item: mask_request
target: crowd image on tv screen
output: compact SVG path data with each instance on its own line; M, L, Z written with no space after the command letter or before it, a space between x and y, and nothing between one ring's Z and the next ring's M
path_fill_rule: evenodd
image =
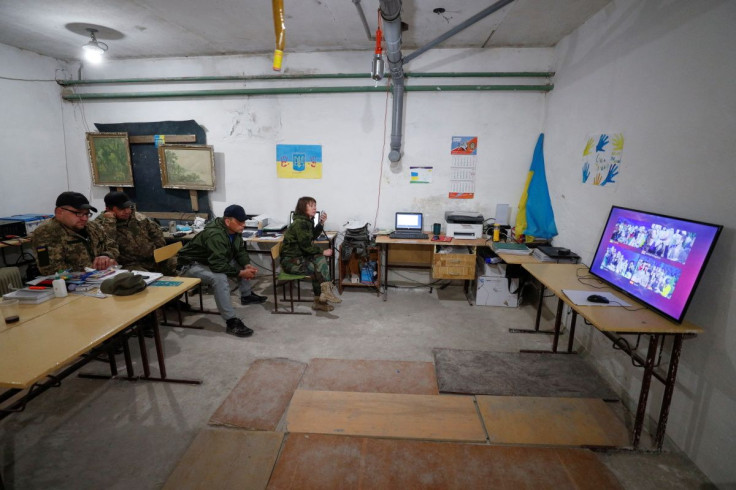
M626 219L620 219L616 224L612 233L609 245L601 262L600 268L611 272L618 276L628 280L632 284L668 299L672 297L682 270L659 259L663 259L684 264L694 241L694 234L654 224L648 229L642 224ZM629 247L637 249L634 252Z
M669 227L653 222L647 230L645 224L622 218L616 223L610 240L642 250L640 251L645 254L685 264L696 238L695 233Z

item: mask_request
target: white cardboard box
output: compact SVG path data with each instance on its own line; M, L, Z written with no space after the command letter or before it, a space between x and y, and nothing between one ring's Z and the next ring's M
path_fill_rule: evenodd
M495 306L518 307L519 301L519 293L518 295L519 282L518 278L507 279L505 276L505 264L490 264L480 263L477 270L476 291L476 297L475 304L483 306Z

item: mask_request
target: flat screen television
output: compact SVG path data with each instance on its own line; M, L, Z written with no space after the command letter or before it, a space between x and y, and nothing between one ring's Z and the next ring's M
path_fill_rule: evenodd
M590 268L592 274L614 287L641 301L659 313L676 322L681 323L713 249L722 230L722 226L621 207L613 206L611 210Z

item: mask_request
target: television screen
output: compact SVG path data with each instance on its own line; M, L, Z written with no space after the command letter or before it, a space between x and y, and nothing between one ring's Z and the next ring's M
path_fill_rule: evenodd
M643 302L656 311L677 322L681 322L723 226L614 206L611 210L590 268L591 273L616 288Z

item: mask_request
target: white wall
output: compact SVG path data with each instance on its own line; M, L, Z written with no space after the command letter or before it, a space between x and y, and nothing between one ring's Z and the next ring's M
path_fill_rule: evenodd
M729 158L736 129L735 60L730 50L736 43L736 2L723 0L616 0L558 45L556 67L551 50L432 50L410 64L408 71L557 71L555 90L548 96L536 93L408 93L406 99L403 156L400 172L393 172L382 148L386 99L382 94L309 95L69 103L60 101L60 89L52 82L0 81L4 101L0 136L5 152L1 163L0 202L3 214L50 211L57 193L70 189L86 192L100 206L107 188L91 187L83 133L96 123L194 119L207 128L208 141L217 151L218 189L210 196L217 214L230 202L241 202L248 210L286 217L299 195L314 195L336 225L352 217L374 222L381 169L379 227L391 226L393 211L414 208L425 210L429 222L439 220L443 209L477 209L491 216L497 203L517 204L539 131L546 131L545 152L548 178L560 235L554 242L574 249L588 264L611 203L719 223L726 226L687 318L705 328L704 334L685 342L667 434L718 484L736 483L733 460L736 423L734 287L734 216L730 207L736 188L736 168ZM85 68L85 78L198 76L271 73L267 56L109 62L94 71ZM624 162L617 186L601 188L580 184L582 144L587 133L624 131ZM462 203L448 199L449 144L452 135L476 135L480 138L476 199ZM323 144L324 178L318 181L277 179L275 175L275 145L281 143ZM594 360L627 398L637 400L640 372L599 337L579 327L579 335ZM369 67L370 53L288 54L284 65L287 72L314 73L364 72ZM0 77L53 79L60 62L0 45ZM408 185L410 165L434 165L433 185ZM649 414L655 418L662 391L655 381ZM168 90L223 87L222 85L170 86ZM113 89L137 91L161 89L157 86L131 86ZM313 85L358 83L316 81ZM66 77L76 77L76 67L70 67ZM390 134L390 111L386 122Z
M718 485L736 484L736 468L733 463L736 445L736 304L734 228L736 221L732 206L736 192L736 166L733 162L733 140L736 129L736 95L733 89L736 67L732 49L736 44L736 2L715 0L699 1L616 0L558 45L555 88L549 97L545 147L548 180L560 234L556 242L577 251L589 265L611 205L615 204L726 225L686 317L706 330L701 336L685 341L666 434ZM581 184L581 154L587 133L624 132L625 142L622 167L617 185L601 187ZM577 330L584 345L593 351L591 357L624 394L637 401L641 369L633 368L625 355L612 349L604 337L584 327ZM655 381L648 414L656 420L662 391L660 383Z
M348 219L360 219L384 227L392 227L394 211L422 210L428 223L441 220L445 209L471 209L494 215L496 203L518 203L534 144L544 121L545 94L537 92L466 92L414 93L406 93L403 156L398 172L388 160L391 125L391 98L381 93L270 96L101 101L63 104L72 187L87 192L91 187L83 132L94 129L93 123L132 122L193 119L206 128L208 144L213 145L216 153L217 190L211 194L214 211L219 214L230 202L242 203L248 212L267 213L285 221L299 196L312 194L329 214L328 228L336 229ZM110 62L95 69L84 68L84 78L171 77L252 74L273 74L269 57L223 57ZM549 71L553 62L553 49L511 49L491 51L440 50L422 55L408 67L409 71ZM456 135L477 135L479 139L476 199L470 200L448 200L449 185L450 139ZM322 180L277 179L274 147L278 144L321 144L323 148L323 176ZM333 53L288 54L285 61L286 73L364 73L370 66L370 53ZM264 82L76 87L77 92L175 90L278 86L304 86L373 85L367 74L365 79L299 81L291 83ZM409 166L434 166L433 184L409 184ZM409 79L407 83L458 84L458 80ZM94 200L100 201L108 189L96 186L91 192ZM375 221L380 181L380 208ZM386 145L383 149L384 119L386 126Z
M0 146L2 153L0 160L0 216L29 213L51 213L56 196L67 188L67 175L62 108L62 103L59 96L59 87L54 80L56 73L64 67L63 63L53 59L0 44Z

